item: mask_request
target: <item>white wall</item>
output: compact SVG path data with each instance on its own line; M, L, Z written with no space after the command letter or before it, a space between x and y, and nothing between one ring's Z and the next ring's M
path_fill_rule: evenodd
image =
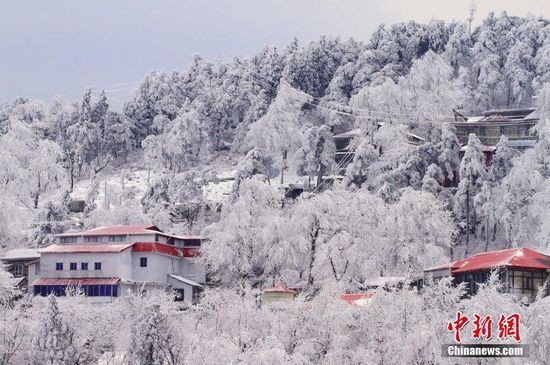
M131 259L132 255L131 248L119 253L42 253L40 263L40 278L76 278L99 277L117 277L123 279L131 279L132 272L131 269ZM56 263L63 262L63 271L56 270ZM88 262L88 271L81 270L81 263ZM95 262L101 262L102 270L94 270ZM77 270L70 270L70 263L77 262Z
M134 281L144 281L166 283L168 274L179 274L180 270L180 264L181 258L161 254L153 252L133 252L132 257L132 277ZM147 258L147 267L144 268L140 267L140 258L145 257Z

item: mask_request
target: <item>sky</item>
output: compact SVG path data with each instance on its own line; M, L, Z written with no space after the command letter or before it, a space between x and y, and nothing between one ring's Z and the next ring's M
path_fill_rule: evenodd
M431 19L456 20L467 20L472 0L208 0L159 0L155 1L133 0L103 0L85 1L63 0L0 0L0 104L21 96L49 101L57 94L71 101L79 99L86 87L105 89L113 105L120 106L134 87L151 70L171 71L184 69L190 62L193 54L198 53L213 61L238 55L245 57L267 44L283 47L294 37L303 42L317 38L321 35L330 35L367 40L378 25L410 20L428 23ZM479 23L491 10L498 14L505 10L510 14L524 16L528 13L550 17L550 0L476 0L474 23Z

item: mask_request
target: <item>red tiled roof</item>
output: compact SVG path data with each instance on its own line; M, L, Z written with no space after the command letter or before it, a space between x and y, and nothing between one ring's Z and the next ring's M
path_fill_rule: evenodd
M344 294L340 296L340 298L350 304L353 304L359 300L362 300L371 299L375 296L375 292L369 292L365 293Z
M157 227L153 225L116 225L112 226L98 227L87 231L73 232L69 232L57 235L62 237L73 236L83 236L116 235L138 234L159 233L163 232Z
M295 294L296 292L297 291L293 290L281 285L271 288L263 290L265 291L263 292L282 292Z
M33 281L32 286L41 285L69 285L73 286L86 285L116 285L120 280L120 278L60 278L41 278Z
M134 243L129 243L117 244L114 243L110 244L60 244L62 245L54 244L40 250L42 254L46 253L112 253L121 252L131 247Z
M505 250L491 252L481 253L459 260L452 264L451 270L452 274L474 271L490 270L499 267L511 267L537 269L550 269L550 256L541 253L527 248L514 248Z

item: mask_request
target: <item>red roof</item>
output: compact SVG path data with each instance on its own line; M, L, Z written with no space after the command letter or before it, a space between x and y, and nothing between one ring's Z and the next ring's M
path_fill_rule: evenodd
M138 242L133 245L132 252L155 252L178 257L184 257L183 250L179 248L174 246L161 243L153 242Z
M354 304L356 301L364 299L371 299L375 296L375 292L366 292L368 293L363 293L345 294L341 295L341 299L345 301L350 304Z
M62 237L69 236L79 236L86 235L84 236L107 235L119 235L138 234L163 233L157 226L151 225L116 225L114 226L100 227L92 229L87 231L73 232L69 232L57 235Z
M484 271L493 269L499 267L512 267L534 269L539 269L543 270L550 269L550 256L541 253L527 248L515 248L510 249L477 254L455 262L451 268L452 274L475 271Z
M156 234L167 237L170 237L183 240L204 240L205 238L201 236L189 235L182 235L180 236L167 234L161 231L157 226L151 225L116 225L114 226L100 227L85 231L71 232L55 235L61 237L68 237L91 236L120 235L133 235Z
M55 278L42 278L34 280L32 284L33 286L40 285L69 285L73 286L86 285L116 285L120 280L120 278L65 278L61 279Z
M265 291L263 292L279 292L290 293L294 294L297 292L293 290L281 285L271 288L263 290Z
M62 245L54 244L42 249L41 248L41 253L114 253L121 252L131 247L134 243L114 244L73 244L69 245L63 244Z

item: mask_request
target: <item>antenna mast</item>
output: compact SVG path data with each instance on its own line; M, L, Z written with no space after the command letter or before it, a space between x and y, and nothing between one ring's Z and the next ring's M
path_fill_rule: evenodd
M475 2L475 0L472 0L472 2L469 7L469 18L466 20L468 20L469 28L469 35L471 36L472 27L472 23L474 18L474 14L477 8Z

